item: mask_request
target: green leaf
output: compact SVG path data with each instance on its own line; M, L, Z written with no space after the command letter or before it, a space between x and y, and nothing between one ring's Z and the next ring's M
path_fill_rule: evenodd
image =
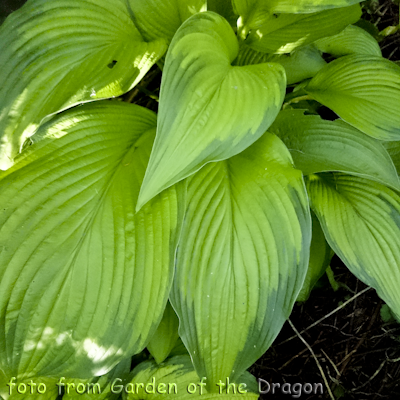
M144 42L132 21L124 0L31 0L8 18L0 28L0 169L8 169L27 138L33 135L44 118L52 114L80 103L98 99L118 96L131 89L163 54L166 50L166 44L162 39L149 43Z
M231 25L231 26L236 27L237 23L238 16L235 13L232 5L232 1L230 0L208 0L207 3L207 9L210 11L216 12L218 14L224 17Z
M284 68L277 64L262 64L240 67L230 65L238 53L238 43L231 27L223 18L212 12L196 14L183 24L175 36L167 54L160 95L159 113L156 139L138 202L138 208L166 188L187 177L195 172L208 162L226 159L242 151L253 143L261 136L274 120L282 104L286 85Z
M357 177L337 173L329 174L313 175L308 182L308 191L312 207L320 222L329 245L342 260L355 276L376 290L379 296L385 301L398 317L400 316L400 199L398 193L380 184Z
M382 56L382 54L378 43L375 38L363 29L357 26L350 25L338 34L320 39L315 42L315 44L322 52L331 54L336 57L339 57L352 54Z
M338 33L350 24L355 23L361 16L360 5L355 5L350 7L334 9L311 14L276 14L270 15L266 21L258 27L251 30L245 39L245 43L255 50L268 53L274 53L278 54L289 53L301 46L306 45L326 36L330 36Z
M309 297L313 288L317 282L324 274L334 254L326 241L323 231L319 222L314 213L311 213L312 221L312 237L310 251L310 258L306 277L302 288L297 298L297 302L305 302Z
M339 119L334 121L323 120L319 116L305 115L303 110L285 110L280 112L277 118L269 130L280 137L291 152L296 168L300 169L305 175L319 172L338 171L378 181L400 191L400 182L395 168L386 150L380 142L366 135Z
M13 167L0 175L1 214L0 219L0 366L8 375L22 377L56 375L83 379L105 374L119 362L143 349L159 324L165 307L172 280L174 254L181 216L184 191L176 187L166 190L135 215L136 202L154 139L156 120L154 113L141 107L123 103L105 101L86 105L67 111L40 128L38 134L43 138L27 150Z
M381 140L400 140L400 67L390 61L378 56L350 55L340 58L330 63L319 72L304 89L316 100L330 108L344 120L366 134Z
M169 45L175 33L185 20L197 13L206 10L207 6L207 0L127 0L132 13L134 22L146 41L154 41L162 37Z
M300 171L293 168L290 154L280 140L274 135L266 133L260 140L243 152L228 160L208 165L188 179L188 203L182 232L176 258L176 270L170 300L180 319L180 336L188 349L199 376L206 376L208 384L213 388L220 378L223 382L228 376L234 381L268 349L288 317L303 283L307 269L311 234L311 222L307 197Z
M287 84L290 85L315 76L319 70L323 68L326 64L319 51L312 45L305 46L293 51L291 54L281 54L277 55L259 52L242 43L238 56L235 61L235 65L249 65L270 62L278 63L284 67L287 79Z
M124 400L146 400L171 399L188 400L195 398L206 400L211 400L216 398L254 400L258 399L257 383L252 375L246 372L240 376L240 380L236 383L229 382L232 384L228 395L226 388L221 385L221 393L218 386L218 393L209 393L205 387L206 379L204 378L200 380L194 369L189 356L176 356L159 365L152 361L143 362L132 371L132 379L122 390Z
M147 348L158 364L164 361L169 355L174 348L177 343L179 336L178 334L179 320L177 316L169 301L166 306L163 317L155 333L147 346Z
M393 142L384 142L382 143L384 147L385 147L391 158L396 168L398 174L400 177L400 141L397 141Z
M119 399L120 397L119 393L115 393L111 390L111 386L114 382L122 385L127 384L131 363L131 358L127 358L120 363L107 374L100 377L95 377L86 380L80 379L70 379L66 380L61 377L57 382L60 388L64 391L63 400L110 400Z

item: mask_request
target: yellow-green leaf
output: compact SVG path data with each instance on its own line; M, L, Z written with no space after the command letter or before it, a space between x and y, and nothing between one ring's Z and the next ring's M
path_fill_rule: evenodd
M348 55L333 61L324 67L308 84L305 89L313 98L331 109L345 121L367 134L381 140L400 140L400 67L388 60L378 56L354 55Z
M186 214L176 258L176 271L170 299L180 319L180 335L191 356L199 376L207 376L207 382L212 389L220 379L224 381L228 377L234 381L267 350L287 319L304 281L308 263L311 229L311 222L307 197L301 173L293 167L290 155L282 142L274 135L266 133L262 138L242 153L225 161L209 164L188 179L188 201Z
M104 101L78 107L65 112L39 129L41 140L28 148L12 168L0 174L0 367L10 376L25 377L50 375L78 378L88 378L105 374L119 362L144 348L160 322L171 285L175 248L180 223L184 191L175 186L163 193L135 214L135 206L155 135L156 115L147 109L124 103Z
M10 15L0 28L0 170L9 168L27 138L33 135L44 118L52 114L80 103L98 99L118 96L131 89L163 54L166 50L165 40L158 40L148 43L144 42L131 19L125 0L30 0L21 9Z
M139 198L138 207L144 204L158 193L194 173L208 162L226 159L242 151L253 143L261 136L274 120L282 104L286 85L284 68L277 64L267 63L240 67L231 65L238 53L238 43L233 31L227 21L213 12L198 13L186 21L175 35L167 54L161 87L157 133L149 164Z

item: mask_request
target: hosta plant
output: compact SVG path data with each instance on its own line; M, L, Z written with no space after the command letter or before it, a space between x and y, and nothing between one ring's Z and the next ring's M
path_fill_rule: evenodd
M86 393L86 398L182 398L200 397L257 398L255 379L245 371L268 349L289 316L296 300L304 300L335 252L358 278L375 289L395 315L400 318L400 159L400 67L382 57L377 40L356 24L361 16L360 0L31 0L7 18L0 28L0 299L0 395L4 398L26 398L23 389L31 380L51 388L37 398L82 397L75 389L91 385L101 388L101 395ZM118 98L138 85L152 67L162 69L158 113ZM144 386L157 380L155 393ZM227 394L228 383L234 384L236 392Z

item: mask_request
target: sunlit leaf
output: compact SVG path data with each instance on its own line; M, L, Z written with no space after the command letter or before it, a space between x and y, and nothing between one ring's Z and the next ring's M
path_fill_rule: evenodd
M375 288L378 294L389 306L398 317L400 316L400 199L398 193L380 184L357 177L337 173L331 174L312 175L308 183L308 190L312 207L318 217L328 242L331 247L351 271L355 275L366 284Z
M400 67L388 60L377 56L349 55L340 58L328 64L309 82L305 89L313 98L331 109L347 122L370 136L383 140L400 140Z
M247 372L241 375L238 382L232 383L228 394L227 388L222 385L216 387L219 393L209 393L206 388L206 378L200 379L194 369L191 360L189 356L177 356L158 366L155 362L149 361L139 364L131 373L132 377L131 381L125 386L122 392L124 400L149 400L170 399L189 400L193 398L208 400L219 398L232 399L255 400L259 398L257 384L254 377ZM226 380L222 383L226 385Z
M305 115L303 110L283 110L269 129L281 138L291 152L296 167L306 174L331 171L339 171L375 180L400 190L400 182L394 166L386 150L380 142L364 134L340 119L333 121L323 120L319 116Z
M315 44L322 52L330 54L337 57L353 54L378 56L382 56L382 54L378 43L373 36L372 36L363 29L357 26L350 25L338 34L320 39L315 42Z
M318 39L336 34L350 24L354 23L362 16L359 4L354 6L323 11L311 14L276 14L270 15L266 21L258 27L250 30L248 35L244 38L246 44L255 50L263 52L280 54L289 53L299 47L313 42Z
M121 95L133 87L166 50L166 43L162 40L145 43L132 22L125 0L30 0L20 9L9 16L0 29L0 169L8 169L27 138L33 135L44 117L82 102Z
M164 313L163 317L155 333L147 346L147 348L152 356L153 356L157 363L163 362L168 356L174 348L177 343L179 336L178 334L179 320L177 316L170 303L168 302L166 307Z
M225 161L209 164L188 179L188 204L180 242L177 252L175 277L170 299L180 319L180 335L190 353L199 376L206 376L212 388L220 378L223 382L228 376L234 381L268 349L288 317L302 285L307 270L311 230L311 222L307 198L300 171L293 168L290 154L280 140L274 135L266 133L262 138L242 153Z
M167 54L161 87L157 134L138 202L138 208L166 188L187 177L195 172L208 162L226 159L242 151L256 141L265 131L274 120L282 104L286 85L284 68L280 65L267 63L240 67L230 65L238 53L238 43L233 31L228 22L214 12L198 13L186 21L178 31L173 40Z
M53 375L78 378L87 378L105 374L120 361L142 350L156 329L164 310L171 284L175 245L180 217L177 203L184 204L176 187L165 191L135 215L135 206L155 135L156 116L153 112L134 105L105 101L70 109L39 129L41 140L30 147L19 159L13 167L0 175L1 214L0 219L0 366L8 375L22 377Z
M184 21L193 15L202 11L206 11L207 5L207 0L127 0L133 17L134 22L144 38L148 41L156 40L160 38L165 39L167 43L170 43L176 31Z

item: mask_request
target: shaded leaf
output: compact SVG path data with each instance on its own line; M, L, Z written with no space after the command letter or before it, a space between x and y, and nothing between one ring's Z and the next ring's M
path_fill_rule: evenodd
M344 120L368 135L383 140L400 140L400 67L388 60L378 56L348 55L331 62L320 71L304 89L316 100L330 108Z
M179 324L179 320L169 301L165 309L163 317L155 333L147 346L147 348L152 356L153 356L157 363L163 362L169 355L174 348L177 343L179 337L178 330Z
M397 141L393 142L384 142L382 143L388 152L396 168L398 174L400 177L400 141Z
M138 202L138 208L166 188L193 174L208 162L226 159L240 152L253 143L260 137L274 120L283 102L286 83L284 68L277 64L262 64L240 67L230 65L238 53L238 43L233 31L226 20L212 12L197 14L186 21L177 32L168 51L161 88L157 134Z
M400 190L400 182L394 166L386 150L380 142L365 135L340 119L333 121L323 120L319 116L305 115L303 110L285 110L280 112L277 118L269 130L281 138L291 152L296 167L306 174L331 171L339 171L375 180Z
M33 135L44 117L83 102L99 99L118 96L131 89L163 54L166 50L165 42L160 40L149 43L144 42L132 21L124 0L31 0L8 18L0 28L0 169L8 169L27 138Z
M222 162L209 164L188 179L188 204L176 260L176 270L170 300L180 319L180 336L188 349L199 376L206 376L208 384L213 388L220 378L223 382L228 376L234 381L267 350L287 319L303 283L307 269L311 231L311 222L307 197L300 172L293 168L289 152L276 136L266 133L260 140L239 155Z
M309 297L313 288L317 282L324 274L334 254L325 239L323 231L317 218L314 213L311 213L312 221L312 237L310 251L310 258L306 277L302 288L297 298L297 302L305 302Z
M135 215L135 205L154 139L156 118L153 112L135 105L104 101L69 110L39 129L43 139L30 147L13 167L0 175L1 215L0 220L0 366L8 375L21 377L58 375L83 379L105 374L119 362L144 348L162 318L171 283L176 238L181 218L177 204L184 202L176 188L170 188Z
M147 41L153 41L162 38L169 44L177 30L186 19L199 12L207 10L207 0L127 0L132 13L135 24L143 36Z
M381 298L385 301L398 317L400 316L400 293L398 289L400 284L400 196L394 191L380 184L357 177L336 173L330 174L313 175L308 181L308 191L312 207L320 222L329 245L355 276L366 284L373 287Z

